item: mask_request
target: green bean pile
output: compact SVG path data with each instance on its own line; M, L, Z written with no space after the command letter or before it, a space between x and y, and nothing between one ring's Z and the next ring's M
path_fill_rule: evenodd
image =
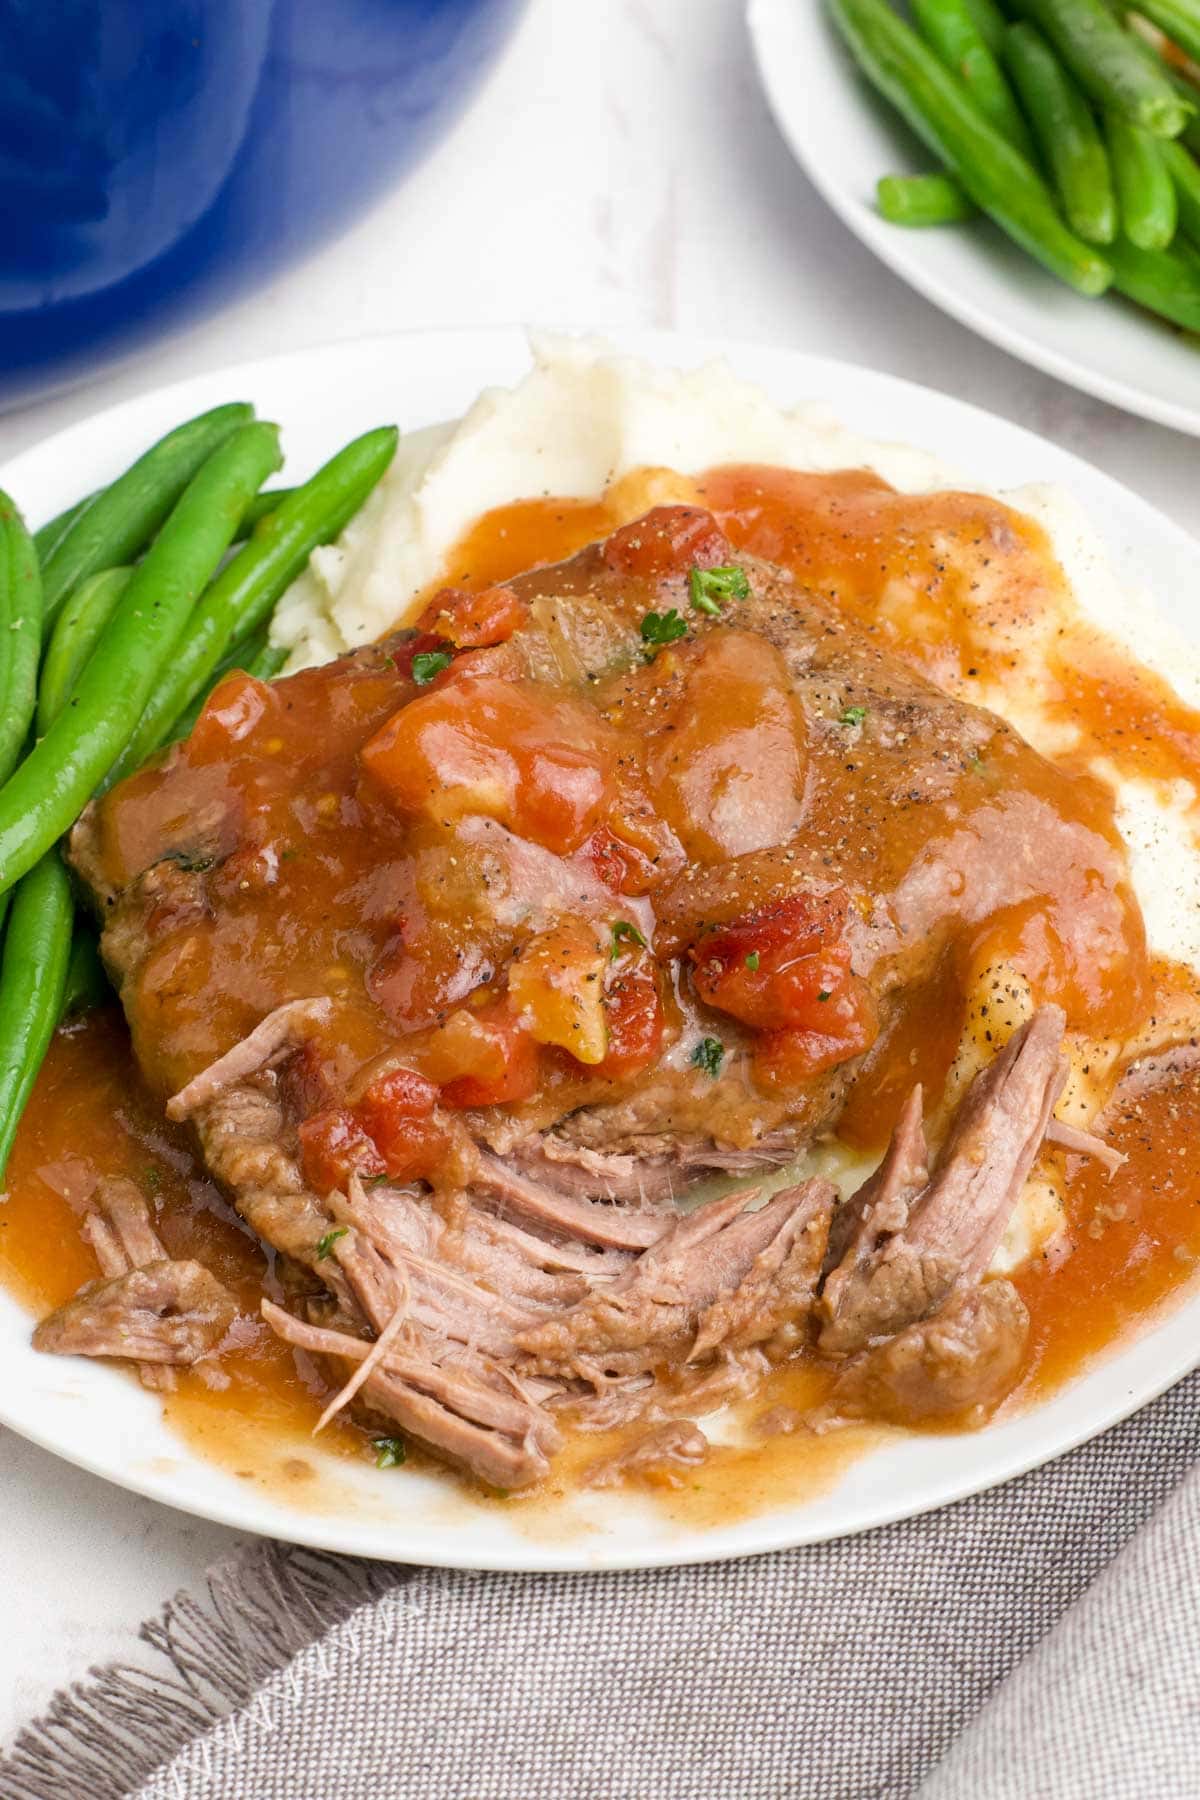
M1114 290L1188 331L1200 331L1200 162L1200 89L1187 76L1200 73L1200 0L1139 0L1135 8L1114 0L908 0L911 26L890 0L827 0L834 21L867 79L894 105L942 166L934 173L881 176L876 195L880 215L899 226L950 224L982 210L1045 268L1089 298Z
M60 842L90 798L190 729L216 683L234 667L267 681L279 673L287 654L268 640L274 606L318 546L336 537L365 501L393 459L399 433L390 425L367 433L350 443L300 487L271 490L262 486L281 465L278 428L241 403L215 408L163 437L109 487L93 493L30 535L16 503L0 491L0 923L0 1179L6 1168L18 1123L54 1032L62 1017L93 1005L106 991L92 927L78 918Z

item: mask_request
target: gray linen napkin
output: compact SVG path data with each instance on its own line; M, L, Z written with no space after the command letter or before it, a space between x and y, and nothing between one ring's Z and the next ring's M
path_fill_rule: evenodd
M1171 1800L1200 1793L1199 1473L1178 1485L1200 1456L1200 1373L1125 1423L1046 1469L943 1511L849 1540L736 1563L614 1576L493 1575L375 1566L264 1544L211 1576L204 1596L178 1599L142 1632L163 1670L110 1669L64 1693L0 1763L2 1800L231 1800L681 1800L797 1796L815 1800Z

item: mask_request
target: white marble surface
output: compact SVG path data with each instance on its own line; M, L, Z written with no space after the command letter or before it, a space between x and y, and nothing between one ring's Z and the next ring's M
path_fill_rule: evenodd
M246 303L86 388L0 419L0 460L100 407L197 371L334 337L429 324L487 323L638 324L722 333L818 350L946 389L1018 421L1087 456L1193 529L1200 529L1200 450L1192 440L1121 414L1025 368L936 313L870 258L826 210L789 159L758 94L738 0L534 0L516 37L473 110L418 175L319 256ZM0 1633L0 1742L64 1681L128 1647L131 1626L238 1541L236 1535L116 1491L0 1430L0 1586L8 1629Z

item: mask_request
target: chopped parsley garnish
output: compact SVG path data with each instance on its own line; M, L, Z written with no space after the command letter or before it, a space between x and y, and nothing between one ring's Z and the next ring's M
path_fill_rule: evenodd
M718 1076L725 1054L725 1048L720 1040L712 1037L706 1037L694 1048L691 1058L692 1064L701 1069L714 1079Z
M756 950L749 952L745 957L745 967L751 972L757 972L760 965L760 953Z
M364 1181L364 1186L368 1188L374 1188L388 1183L391 1178L386 1170L367 1176Z
M831 997L831 991L827 990L822 990L818 992L817 998L819 1002L827 1002Z
M689 593L693 607L711 616L720 616L722 601L747 598L750 592L748 579L743 569L736 565L725 565L706 569L694 567L689 572Z
M452 660L452 653L447 651L433 651L420 653L414 656L412 662L412 676L417 685L422 686L429 684L439 674L449 666Z
M854 705L846 708L838 719L838 723L844 726L853 727L860 727L867 715L867 708L860 705Z
M160 1170L154 1166L149 1166L144 1170L143 1184L146 1190L152 1193L158 1190L162 1184L162 1176Z
M612 927L612 945L610 953L610 961L616 961L620 953L622 943L626 941L633 943L643 948L647 948L647 940L638 928L628 920L616 920Z
M663 613L649 611L643 617L640 624L640 634L647 645L661 646L686 636L688 628L686 622L674 607Z
M381 1437L373 1440L373 1447L376 1453L376 1465L380 1470L402 1465L406 1460L407 1451L405 1441L397 1437Z
M335 1243L349 1232L347 1227L339 1227L328 1232L319 1240L316 1251L316 1260L326 1260L331 1254Z
M977 774L981 773L985 766L985 758L978 752L972 755L969 760L967 765L971 771Z

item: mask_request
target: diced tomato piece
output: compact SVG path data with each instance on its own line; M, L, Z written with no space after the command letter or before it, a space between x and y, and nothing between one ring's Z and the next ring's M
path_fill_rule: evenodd
M656 967L650 956L642 956L628 966L619 968L610 981L604 999L608 1036L606 1055L595 1071L600 1076L613 1080L624 1080L646 1068L656 1061L661 1051L664 1032L664 1016Z
M637 884L642 872L638 866L647 860L615 836L607 826L600 826L581 848L580 854L588 859L600 880L616 893L629 894L645 891L638 885L629 885L631 881Z
M752 1058L756 1078L774 1088L789 1088L864 1051L877 1036L878 1023L871 991L850 969L850 948L844 933L850 898L843 888L824 894L800 893L763 908L712 933L690 949L696 987L702 999L754 1028L758 1034Z
M505 1004L499 1003L473 1013L463 1009L447 1022L447 1033L453 1025L456 1034L453 1046L446 1042L462 1073L445 1080L441 1097L447 1106L458 1109L481 1107L528 1099L537 1089L539 1074L539 1051L536 1042L518 1023Z
M842 992L831 992L822 1009L828 1016L827 1030L789 1029L757 1034L751 1057L753 1073L760 1085L775 1090L789 1090L802 1085L815 1074L834 1067L867 1050L878 1034L878 1022L873 1000L867 987L852 976Z
M328 1108L314 1114L299 1125L302 1165L306 1181L316 1193L323 1195L337 1189L343 1189L355 1171L365 1178L385 1173L385 1165L375 1144L351 1111L341 1108Z
M627 876L627 864L623 853L624 845L603 825L581 847L580 855L590 862L598 878L614 892L626 893L623 883Z
M421 616L419 626L460 648L490 647L507 641L529 615L528 605L507 585L495 585L475 593L455 588L446 588L437 595Z
M844 888L827 893L800 892L747 915L703 936L689 951L697 990L704 1001L757 1029L771 1030L805 1026L822 1030L826 1002L818 997L840 987L849 968L849 948L843 935L848 903Z
M616 893L630 896L643 895L651 891L673 873L676 859L669 859L666 870L641 850L618 836L606 825L601 825L581 847L580 854L588 859L600 880Z
M684 505L656 506L638 520L619 528L606 542L602 551L606 565L616 572L654 580L683 576L694 566L713 567L730 563L733 549L711 513L703 509Z
M445 1133L432 1116L439 1096L436 1085L412 1069L401 1067L388 1072L370 1085L356 1109L357 1118L377 1148L387 1173L398 1180L431 1174L445 1151Z
M612 796L617 753L613 734L588 704L535 682L480 676L450 680L405 705L370 739L361 753L363 766L393 808L404 816L428 816L441 821L472 814L490 817L561 855L574 851L594 829Z
M398 1067L377 1078L365 1091L357 1109L359 1117L373 1136L377 1117L421 1118L430 1115L437 1104L437 1089L435 1084L413 1069Z
M394 1179L404 1181L431 1175L443 1159L447 1148L446 1132L434 1119L379 1115L372 1133L387 1173Z

